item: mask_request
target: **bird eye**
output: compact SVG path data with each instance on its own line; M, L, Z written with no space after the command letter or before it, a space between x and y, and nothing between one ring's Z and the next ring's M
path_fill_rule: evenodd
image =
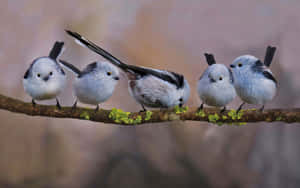
M224 79L222 78L221 76L219 79L220 81Z
M37 76L38 77L42 76L38 73Z
M111 72L107 72L107 74L109 77L112 73Z
M239 63L238 66L241 67L242 67L242 63Z
M53 75L53 72L50 72L49 74L50 76Z
M180 98L179 101L182 102L183 100L183 98Z

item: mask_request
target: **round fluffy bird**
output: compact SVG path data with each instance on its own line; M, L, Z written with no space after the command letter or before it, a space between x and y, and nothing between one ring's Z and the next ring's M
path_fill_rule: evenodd
M44 100L56 98L56 104L59 109L61 108L57 96L64 89L66 81L66 77L65 73L57 61L57 59L60 55L62 53L63 49L64 42L60 42L56 41L52 49L47 57L40 57L34 60L24 75L23 84L25 90L32 98L32 103L35 107L35 100Z
M112 95L114 91L116 85L119 79L119 72L117 68L111 64L105 61L101 62L94 62L86 66L86 68L81 71L73 65L63 60L60 60L60 63L67 68L77 75L73 85L75 95L80 102L87 104L96 105L95 111L98 111L100 103L104 102L109 99ZM77 99L73 105L73 109L75 109L77 104Z
M276 49L275 47L268 46L266 52L265 56L264 63L259 59L251 55L244 55L236 58L230 66L232 70L234 79L234 85L238 95L243 101L243 102L239 107L237 111L240 111L245 103L262 105L259 111L263 111L265 104L273 99L276 94L277 86L277 82L270 69L268 68L270 65L274 56Z
M236 97L236 93L233 84L233 80L231 71L225 65L221 64L216 64L215 58L214 58L213 54L209 54L205 53L206 60L209 66L204 72L200 78L197 84L198 95L202 101L202 103L198 110L202 109L204 104L211 106L220 107L225 107L220 111L223 112L226 110L226 105L232 101Z

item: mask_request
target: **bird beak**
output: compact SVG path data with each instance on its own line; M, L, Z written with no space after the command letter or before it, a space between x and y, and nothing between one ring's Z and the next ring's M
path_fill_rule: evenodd
M235 68L235 65L231 64L230 66L231 68Z
M47 76L43 78L44 81L48 81L49 80L49 76Z
M210 82L215 83L213 82L217 82L212 78L210 78Z
M119 80L119 77L114 77L115 80Z

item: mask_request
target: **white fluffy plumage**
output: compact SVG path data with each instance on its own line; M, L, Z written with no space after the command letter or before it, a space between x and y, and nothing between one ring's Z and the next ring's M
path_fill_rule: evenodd
M55 98L61 93L65 86L66 80L66 76L63 70L57 62L56 60L61 53L63 48L63 42L56 42L50 53L48 57L41 57L34 60L26 72L24 76L23 82L24 90L31 96L33 100L31 101L35 104L34 100L45 100ZM58 100L57 98L57 106L60 107Z
M210 106L220 107L224 107L233 100L236 96L235 87L234 89L233 83L232 76L229 69L224 65L222 64L210 63L208 62L209 66L204 72L200 78L197 84L197 88L198 94L203 103ZM205 54L208 55L213 58L212 54ZM200 106L203 107L203 104Z
M251 104L258 104L263 105L261 109L262 111L265 104L270 101L275 97L277 89L277 82L268 66L270 65L275 52L276 48L272 47L268 47L264 64L257 58L251 55L246 55L240 56L235 59L231 65L232 70L234 79L234 85L238 95L244 102ZM240 106L239 111L240 109L244 103Z

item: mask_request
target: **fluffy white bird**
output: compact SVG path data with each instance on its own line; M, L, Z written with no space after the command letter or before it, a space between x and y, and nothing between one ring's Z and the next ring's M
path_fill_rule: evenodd
M64 89L66 81L66 76L63 70L57 62L57 59L62 52L64 43L62 42L56 42L50 52L49 56L45 57L40 57L34 60L24 75L23 84L25 90L32 98L32 103L35 107L35 100L45 100L49 99L56 98L57 106L60 110L60 104L56 96Z
M275 47L268 46L266 52L265 58L263 63L257 58L251 55L244 55L236 58L230 66L232 70L234 79L234 85L238 95L243 101L243 102L239 107L237 111L240 111L242 107L245 103L254 104L258 104L262 105L259 111L263 111L265 103L272 100L276 94L277 86L277 82L270 69L268 68L270 65L274 56L276 49Z
M59 60L62 65L70 70L77 75L73 85L75 95L79 101L83 103L88 104L96 105L95 111L98 111L100 103L104 102L109 99L112 95L114 91L116 85L119 79L119 72L117 68L113 65L107 62L95 62L90 64L86 66L86 68L81 71L73 65L63 60ZM73 109L75 109L77 104L77 99L73 105Z
M204 72L200 78L197 84L198 95L202 101L202 103L198 110L203 109L203 103L210 106L221 107L225 107L220 111L223 112L226 110L226 105L232 101L236 97L236 93L233 84L233 80L231 71L225 65L221 64L216 64L215 58L214 58L213 54L209 54L205 53L206 60L209 66Z

